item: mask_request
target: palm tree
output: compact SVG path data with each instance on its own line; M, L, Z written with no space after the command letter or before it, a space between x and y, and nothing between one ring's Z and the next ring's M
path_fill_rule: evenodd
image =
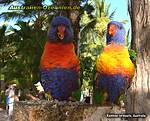
M5 29L2 28L1 37L2 46L0 51L2 56L1 59L1 69L0 74L3 74L5 79L7 83L13 80L14 81L19 82L20 86L24 88L32 87L32 83L33 83L39 79L38 70L39 62L41 54L42 53L44 44L46 40L47 35L46 35L48 27L49 27L48 22L48 20L51 16L51 12L47 11L31 11L19 10L17 11L5 12L5 11L0 15L4 20L9 21L15 19L17 19L16 24L20 29L19 30L13 27L7 26L5 30L6 35L2 33ZM33 1L25 0L23 1L15 1L15 4L24 6L29 5L36 5L41 6L43 1L43 0L37 2ZM7 5L12 3L13 1L9 0L5 1L1 0L0 3L7 6ZM10 31L12 33L7 33Z
M107 5L105 2L105 0L91 0L88 3L91 7L88 8L93 10L91 10L91 13L88 13L89 10L85 11L85 12L82 17L81 20L81 35L84 40L83 41L86 39L86 36L88 32L94 33L93 32L96 34L93 34L92 40L95 40L96 35L97 36L101 39L102 39L105 33L107 24L113 17L114 13L115 15L115 9L109 16L109 9L111 5L112 4ZM81 40L82 42L82 39Z

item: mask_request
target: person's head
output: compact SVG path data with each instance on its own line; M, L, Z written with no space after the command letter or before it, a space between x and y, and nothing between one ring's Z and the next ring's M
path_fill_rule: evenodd
M17 85L15 84L11 84L10 86L9 84L9 89L15 90Z
M73 29L72 31L70 20L68 18L61 16L56 16L58 17L54 17L51 23L51 26L48 32L48 40L51 42L57 42L68 43L73 41Z
M125 29L122 23L115 21L110 21L112 22L108 23L107 29L107 33L106 37L107 41L107 44L109 44L113 42L116 42L114 43L125 45L125 32L126 34Z
M37 91L40 92L44 92L44 90L40 82L37 83L33 85L35 86Z

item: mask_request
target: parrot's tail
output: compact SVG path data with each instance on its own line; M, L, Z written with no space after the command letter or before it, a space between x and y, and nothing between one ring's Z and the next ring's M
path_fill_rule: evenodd
M79 77L77 72L69 69L57 68L52 68L54 69L46 70L41 70L41 83L44 88L45 92L49 92L54 99L62 100L66 100L71 96L73 91L77 90L79 88L79 84L78 81Z
M126 83L125 82L125 78L121 75L117 74L119 75L98 75L97 80L97 85L98 89L107 91L109 99L108 98L109 102L114 103L115 103L116 99L118 99L121 94L125 91L125 87Z

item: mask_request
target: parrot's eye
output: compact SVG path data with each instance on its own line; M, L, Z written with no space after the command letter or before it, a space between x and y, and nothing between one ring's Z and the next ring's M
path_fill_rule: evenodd
M108 28L108 34L111 36L115 35L116 31L116 25L109 25Z

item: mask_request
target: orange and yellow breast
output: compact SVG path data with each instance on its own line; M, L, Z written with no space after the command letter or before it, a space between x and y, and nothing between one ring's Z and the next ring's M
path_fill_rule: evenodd
M120 74L124 76L130 77L134 75L134 71L135 71L134 65L130 59L128 51L128 49L121 45L120 45L113 43L105 47L103 52L101 53L96 62L97 70L99 72L103 74L111 75Z

